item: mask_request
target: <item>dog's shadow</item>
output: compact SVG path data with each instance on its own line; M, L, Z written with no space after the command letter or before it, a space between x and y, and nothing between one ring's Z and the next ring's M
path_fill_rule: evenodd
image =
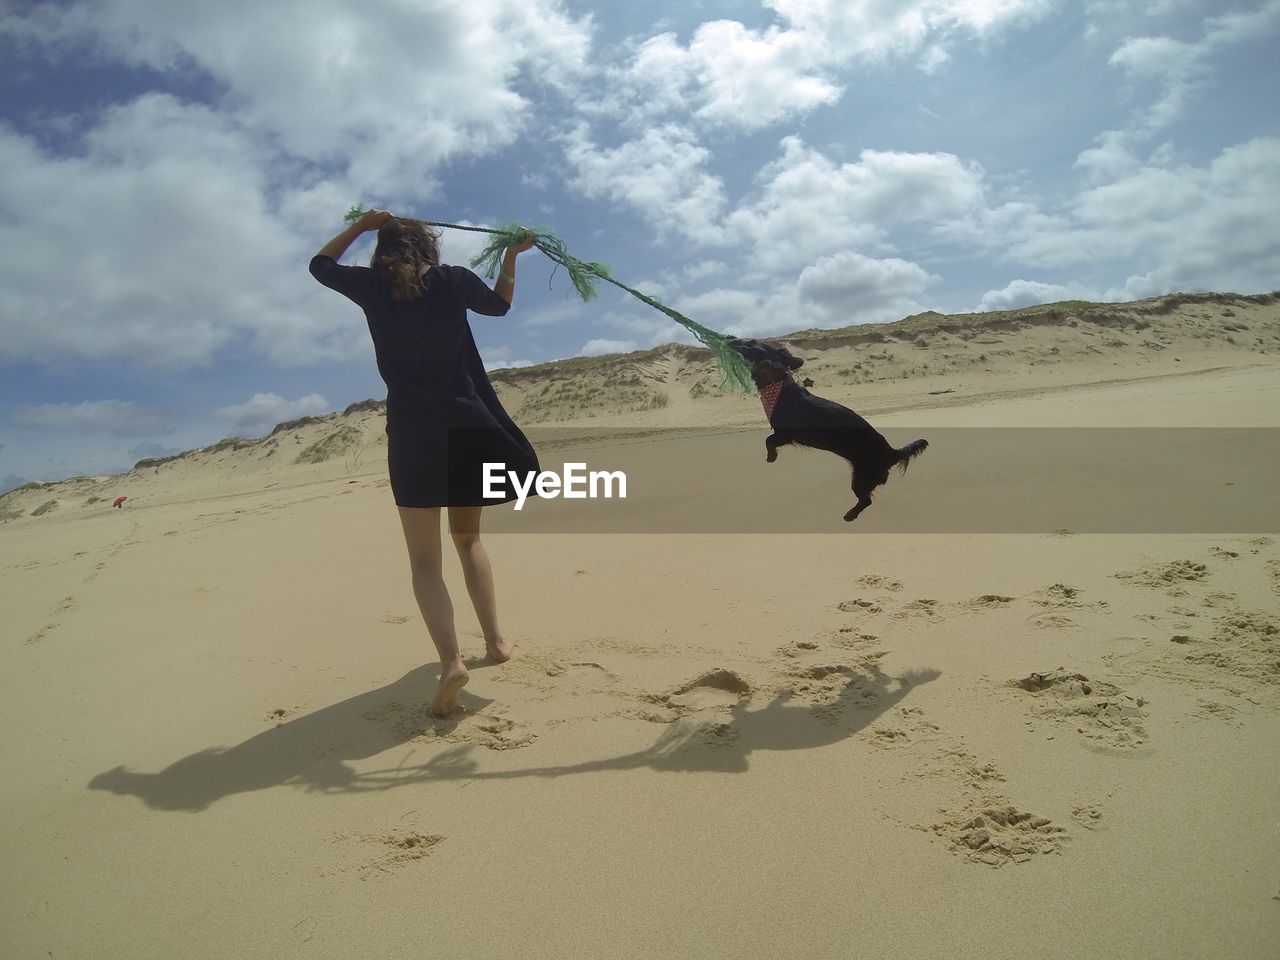
M851 674L842 691L832 701L817 705L800 701L785 691L758 709L742 698L711 723L683 717L667 725L654 744L644 750L567 765L499 771L483 770L473 755L475 744L463 743L449 747L420 764L358 770L350 764L373 757L418 738L427 726L439 737L447 737L458 728L459 717L433 720L420 712L434 691L437 671L434 665L415 668L394 682L276 725L231 748L209 748L183 758L156 773L142 773L119 766L93 777L88 788L135 796L154 809L197 812L228 796L281 786L297 786L309 792L374 792L431 781L556 777L599 771L643 768L676 772L744 772L754 751L808 749L839 742L865 728L919 686L940 676L938 671L916 671L894 679L874 668L867 674ZM480 712L490 702L465 691L461 701L469 716Z
M869 674L852 673L840 693L829 701L815 704L798 700L792 691L780 692L764 705L753 709L748 698L740 698L723 716L711 719L682 718L668 725L653 745L637 752L562 766L533 767L507 771L481 771L466 746L443 753L420 768L427 779L447 778L476 780L563 776L597 771L645 768L674 772L746 772L752 752L813 749L835 744L867 728L911 693L916 688L941 676L940 670L912 670L895 679L873 667Z

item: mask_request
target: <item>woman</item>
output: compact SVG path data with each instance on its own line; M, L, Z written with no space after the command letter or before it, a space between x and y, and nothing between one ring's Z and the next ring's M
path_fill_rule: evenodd
M504 463L507 470L539 470L532 445L503 409L483 367L466 316L467 310L489 316L505 316L513 299L516 256L533 245L532 237L508 248L493 290L467 268L439 264L438 236L416 221L398 219L386 211L372 210L328 242L311 260L309 271L319 281L362 307L372 336L378 369L388 388L387 409L388 460L391 484L408 550L415 596L441 661L441 678L430 709L435 716L452 712L468 679L455 631L452 603L441 573L440 508L448 507L449 529L463 568L467 589L482 628L489 657L500 663L511 658L512 646L499 629L491 565L479 534L482 506L515 498L484 498L481 465L486 462ZM377 229L378 239L370 268L341 265L336 262L360 234Z

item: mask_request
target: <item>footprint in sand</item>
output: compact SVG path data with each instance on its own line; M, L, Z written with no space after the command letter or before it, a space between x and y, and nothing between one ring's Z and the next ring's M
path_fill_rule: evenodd
M1211 628L1206 624L1192 632L1171 634L1169 644L1162 644L1153 650L1127 654L1115 653L1104 656L1104 662L1115 664L1130 662L1153 674L1189 683L1197 687L1215 687L1243 697L1249 701L1280 707L1280 658L1276 655L1280 642L1280 619L1270 614L1237 608L1216 617ZM1225 597L1218 606L1230 608L1235 602Z
M854 666L842 663L821 662L805 665L796 665L786 671L784 689L797 699L818 707L832 707L846 698L846 691L854 695L848 699L853 705L868 704L877 700L875 693L862 685L863 673ZM819 711L817 715L829 721L837 719L838 713ZM854 691L848 689L856 684Z
M547 677L560 678L571 678L574 682L573 693L592 691L617 683L618 677L599 663L591 661L565 661L552 657L535 655L523 658L517 666L532 666L538 673Z
M568 663L570 675L587 676L604 683L611 684L617 681L617 676L599 663L588 661L576 661Z
M994 764L989 762L984 764L972 762L965 767L963 777L965 782L971 789L982 790L992 784L1006 782L1006 778ZM965 753L964 758L973 761L972 756Z
M887 816L914 830L921 830L943 839L952 852L972 862L998 867L1010 862L1023 863L1034 857L1059 852L1067 837L1066 831L1049 820L1017 809L1003 791L1006 778L994 762L982 762L968 749L963 740L943 733L938 726L928 721L920 707L898 707L892 720L871 729L871 742L886 750L902 750L901 756L910 758L902 779L934 781L948 785L957 793L957 806L939 811L943 818L928 825L901 820L891 811ZM921 749L905 749L917 744Z
M1039 855L1058 854L1067 838L1066 831L1047 818L1024 812L1011 805L987 806L968 816L962 815L933 826L934 832L946 839L953 851L972 861L998 868L1008 863L1024 863Z
M1090 830L1097 830L1102 828L1102 810L1097 804L1087 804L1074 807L1072 811L1072 817L1082 826Z
M979 761L960 741L944 740L920 766L913 776L922 779L952 781L960 794L960 803L954 808L941 810L942 819L931 824L916 827L942 838L952 852L972 862L999 867L1011 862L1023 863L1035 856L1058 853L1067 838L1066 831L1045 818L1018 810L1003 792L1004 776L994 763Z
M937 619L939 608L936 600L924 598L919 598L908 602L898 611L892 615L894 619L905 619L909 617L922 617L932 620Z
M879 638L875 634L860 632L855 627L844 627L839 629L832 642L836 645L846 649L861 650L877 642Z
M871 728L870 733L870 740L873 745L883 749L897 749L913 745L918 742L936 740L940 727L925 719L922 709L917 707L898 707L892 718Z
M1060 667L1052 671L1032 673L1024 678L1009 681L1009 686L1031 695L1034 699L1033 712L1035 716L1061 725L1074 727L1078 735L1110 747L1138 747L1147 740L1147 734L1142 722L1147 715L1147 701L1142 697L1127 694L1114 684L1093 680L1080 673L1070 673Z
M428 857L436 846L444 840L444 836L414 832L392 831L383 833L350 835L338 834L333 837L334 842L340 843L359 842L366 848L371 845L378 851L377 855L348 868L362 880L366 880L391 873Z
M35 645L46 639L56 630L60 627L60 615L75 608L78 604L74 596L67 596L57 603L50 615L53 619L27 637L25 644L30 645Z
M59 624L55 621L46 624L28 636L25 642L28 645L35 645L40 643L46 639L58 628Z
M1003 608L1015 602L1016 598L993 593L979 596L965 602L965 606L972 609L987 610Z
M882 608L875 602L859 598L852 599L840 602L836 608L842 612L877 614L882 612Z
M1040 613L1030 616L1029 621L1032 626L1042 629L1060 629L1077 628L1078 624L1065 615L1053 613Z
M1237 598L1230 594L1219 592L1214 592L1206 595L1201 601L1201 606L1212 609L1231 609L1237 606Z
M472 721L470 725L480 734L475 737L469 737L473 742L477 740L485 747L492 750L509 750L527 746L537 739L537 734L523 725L504 717L479 715L468 719ZM465 725L459 724L460 729Z
M803 656L806 652L810 652L818 649L819 645L816 641L798 641L782 646L778 651L783 657L795 658Z
M397 625L408 623L414 618L410 615L387 613L381 618L381 622L388 624Z
M455 713L445 717L437 717L429 713L427 704L420 703L407 707L397 702L390 702L361 715L370 722L389 724L400 739L421 742L463 743L477 745L493 750L508 750L527 746L537 740L537 733L516 721L490 713L464 714Z
M1214 701L1199 700L1197 708L1190 715L1195 719L1203 721L1215 721L1224 722L1236 728L1244 726L1240 719L1240 712L1230 705Z
M731 712L740 703L749 699L753 692L752 686L735 671L716 667L667 694L650 698L658 708L658 712L643 717L657 722L682 722L696 724L704 741L723 746L732 741L735 735L730 723ZM664 719L664 709L667 716L674 715L671 719Z
M1105 601L1095 601L1089 604L1082 599L1083 590L1079 588L1060 583L1055 583L1031 594L1031 601L1039 606L1049 608L1083 608L1088 606L1099 607L1105 607L1109 604Z
M734 671L718 667L703 674L663 697L664 702L688 715L705 711L732 708L741 700L749 698L752 692L752 686Z
M449 743L464 743L482 746L490 750L501 751L521 748L531 745L537 738L537 733L517 721L493 714L481 713L459 717L436 718L426 713L424 709L416 712L417 721L431 724L412 738L421 741L443 741Z
M1209 572L1205 564L1189 560L1180 560L1166 563L1155 564L1135 570L1117 572L1114 577L1128 583L1162 590L1171 596L1184 596L1188 593L1184 585L1188 583L1197 583L1205 580Z
M1201 649L1185 654L1185 660L1190 663L1202 663L1221 668L1239 677L1267 684L1280 684L1280 661L1276 654L1277 643L1280 639L1280 621L1266 614L1244 611L1239 611L1220 618L1215 625L1215 629Z
M869 674L878 672L878 661L883 654L863 655L848 660L831 658L831 653L824 651L817 641L803 640L781 647L778 654L788 661L776 686L777 691L813 705L815 715L832 723L839 718L841 711L836 706L862 706L878 701L878 696L872 685L866 682ZM847 648L851 645L837 639L834 645ZM866 635L867 639L874 640L872 636Z
M895 592L902 589L903 584L899 581L873 574L869 574L858 578L857 582L867 587L884 589Z

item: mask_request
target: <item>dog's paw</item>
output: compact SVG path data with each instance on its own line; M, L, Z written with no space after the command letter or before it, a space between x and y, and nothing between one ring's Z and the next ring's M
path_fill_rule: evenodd
M776 450L770 450L767 452L766 461L768 463L774 463L777 459L777 454Z

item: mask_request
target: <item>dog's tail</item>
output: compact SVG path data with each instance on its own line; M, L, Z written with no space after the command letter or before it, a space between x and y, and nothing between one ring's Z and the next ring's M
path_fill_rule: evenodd
M924 439L918 439L900 448L896 451L897 455L896 465L905 473L910 462L916 457L923 453L928 446L928 441Z

